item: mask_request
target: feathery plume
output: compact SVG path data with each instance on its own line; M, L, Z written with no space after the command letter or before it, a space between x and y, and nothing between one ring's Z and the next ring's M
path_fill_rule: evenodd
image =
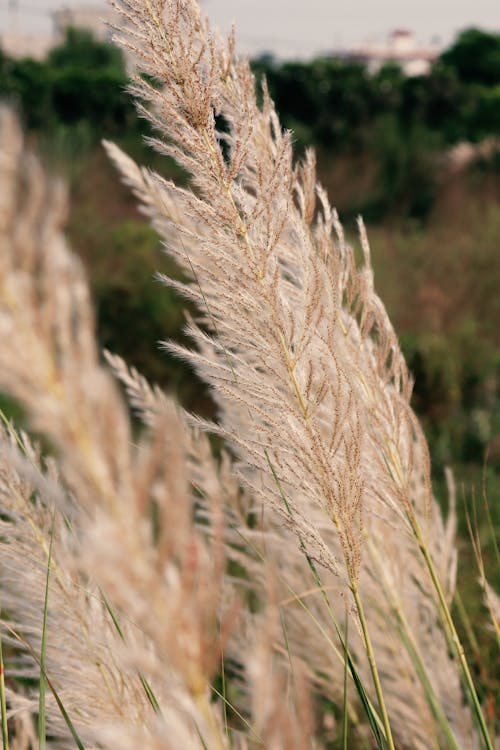
M464 715L459 678L447 654L438 614L452 594L455 555L453 533L442 534L444 527L430 488L430 464L426 442L410 405L412 384L390 320L374 289L369 247L363 224L359 226L364 262L360 267L322 188L316 182L314 157L310 152L298 166L293 165L290 133L283 132L264 84L260 107L255 96L255 83L247 62L234 56L234 39L225 44L201 17L197 4L189 0L169 0L146 5L139 0L114 3L128 25L117 34L117 41L133 50L140 68L157 82L137 76L132 89L140 110L158 132L151 145L174 158L190 173L194 190L182 189L136 166L113 145L107 149L165 240L165 247L190 279L189 283L163 279L199 306L201 318L187 326L197 349L191 351L169 342L168 348L191 363L214 390L219 407L219 424L194 423L223 436L238 456L237 470L256 502L280 515L285 526L295 532L298 547L315 563L339 579L339 592L357 619L390 745L390 729L370 636L374 627L382 635L383 614L366 615L363 602L380 602L380 583L371 575L364 537L370 537L378 550L388 546L388 580L397 584L416 633L424 624L441 638L444 663L454 675L454 716ZM384 682L394 697L394 712L401 731L408 725L406 712L393 685L393 675L410 674L409 685L415 680L415 665L403 654L404 669L389 670ZM440 605L428 577L428 566L435 582L436 568L450 590L440 589ZM416 565L395 576L397 564L408 556ZM420 616L413 598L421 586L425 590L416 599L427 603ZM420 548L432 549L435 561L420 558ZM379 638L382 654L388 638ZM473 730L465 729L471 743Z

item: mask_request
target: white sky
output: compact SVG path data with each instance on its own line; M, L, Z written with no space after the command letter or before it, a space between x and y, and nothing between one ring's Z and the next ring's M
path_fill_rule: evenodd
M447 43L457 31L471 25L476 25L487 29L500 31L500 0L204 0L203 5L215 24L226 30L232 21L236 21L240 51L251 54L263 51L271 51L282 56L309 55L331 49L369 41L382 41L389 30L397 27L410 28L424 43L437 38ZM0 32L14 25L19 32L47 32L50 28L48 11L64 5L104 5L104 0L0 0ZM11 3L19 5L17 11L8 10Z

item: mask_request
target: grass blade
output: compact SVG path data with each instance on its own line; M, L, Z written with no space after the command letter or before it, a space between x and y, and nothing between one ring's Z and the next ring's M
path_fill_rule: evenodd
M225 696L213 685L211 685L210 688L213 693L224 702L231 711L245 726L251 733L254 737L256 741L263 745L264 744L262 739L251 724Z
M48 605L50 577L55 525L55 508L54 510L50 534L50 541L48 554L46 578L45 589L42 632L40 660L39 697L38 730L39 750L45 750L46 744L46 725L45 706L46 680L45 676L46 668L47 628Z
M350 656L349 657L349 671L350 671L374 736L379 750L385 750L386 745L384 739L386 733L381 719L375 712L368 697ZM321 592L324 601L338 637L341 643L344 654L348 653L346 645L323 585L317 569L312 559L308 554L303 539L299 538L300 547L304 554L316 584ZM280 480L270 458L267 449L264 453L278 491L288 513L292 516L292 510ZM358 612L361 605L358 600Z
M446 597L430 552L425 540L417 518L413 515L408 516L416 540L426 563L428 572L437 597L443 623L450 637L463 674L465 686L471 700L473 712L477 721L477 725L487 750L494 750L494 746L483 712L481 704L464 651L447 602Z
M140 680L146 695L155 713L161 715L161 710L159 704L155 695L148 681L141 672L138 672Z
M347 660L349 670L365 712L371 729L379 750L385 750L385 736L383 724L366 691L360 676L355 666L333 611L315 564L306 552L306 558L316 583L321 592L338 638L341 644L344 655Z
M124 633L120 625L116 615L109 601L103 591L99 588L99 592L106 609L112 620L113 624L119 635L122 641L125 641Z
M5 685L4 670L3 653L1 633L0 634L0 698L1 714L2 736L3 750L8 750L9 746L8 729L7 717L6 702Z
M228 720L227 714L226 685L225 663L224 654L224 650L222 646L222 635L219 628L219 634L221 641L221 646L220 650L221 656L221 683L223 699L223 713L224 725L226 737L229 737Z
M343 696L343 709L342 732L342 750L347 750L348 746L347 744L348 730L348 664L347 659L348 637L348 614L346 610L345 629L345 638L344 661L344 673Z
M145 692L147 698L155 713L159 715L162 713L159 703L149 682L142 672L138 671L138 675L142 686ZM125 641L125 637L123 631L116 615L109 601L103 591L99 588L100 595L108 613L119 636L124 643Z
M385 750L383 737L384 731L381 720L367 693L347 647L337 622L319 575L313 561L305 554L317 587L323 598L333 624L336 634L347 657L348 669L365 712L377 746L378 750ZM302 596L295 591L282 576L279 577L299 606L303 608L312 619L321 634L337 657L343 661L343 657L324 628L304 602ZM235 532L243 541L260 559L265 560L259 549L253 545L234 524L232 527Z
M45 681L51 692L57 704L63 718L79 750L86 750L70 718L54 685L48 676L46 670L42 668L39 657L29 643L16 631L6 623L2 623L11 634L30 654L41 670Z
M54 686L48 677L46 673L44 673L44 677L55 699L62 716L79 750L85 750L84 746L57 692Z

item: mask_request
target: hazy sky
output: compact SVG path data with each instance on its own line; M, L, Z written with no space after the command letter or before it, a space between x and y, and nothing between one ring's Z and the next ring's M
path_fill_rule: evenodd
M389 30L399 27L412 29L424 41L430 41L435 35L447 40L458 30L466 26L477 25L500 30L500 0L206 0L206 7L213 20L221 27L227 26L231 17L236 20L240 44L253 50L265 48L291 54L295 50L306 53L373 40L383 40Z
M436 37L446 42L460 29L472 25L500 31L500 0L204 0L204 7L215 23L223 29L228 28L232 20L236 20L240 50L250 54L262 51L273 51L280 55L309 55L329 49L369 41L382 41L390 29L402 27L414 30L422 41L427 42ZM50 26L47 10L65 5L105 5L102 0L16 0L0 0L0 31L16 22L18 31L48 30ZM9 11L9 5L18 2L17 12Z

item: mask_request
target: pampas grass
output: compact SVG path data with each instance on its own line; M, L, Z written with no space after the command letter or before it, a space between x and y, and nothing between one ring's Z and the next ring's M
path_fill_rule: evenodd
M177 161L191 176L191 188L181 188L140 167L111 143L105 147L188 280L162 279L198 306L198 317L187 321L192 350L167 341L165 346L191 364L212 389L219 413L214 424L184 413L164 394L112 353L99 354L85 273L63 236L64 186L51 182L27 148L14 115L3 109L0 119L0 325L3 342L0 388L23 406L31 429L43 440L43 451L7 422L0 436L0 590L6 672L4 743L29 747L42 684L48 684L44 713L46 746L178 748L319 748L343 734L343 745L409 749L494 747L494 729L489 727L451 615L457 561L454 489L451 479L449 516L445 519L432 493L427 443L410 404L412 385L394 330L375 290L365 229L359 222L361 265L316 177L314 153L294 163L291 134L283 132L265 85L257 97L249 64L235 55L233 35L227 42L212 31L193 0L123 0L117 3L116 41L133 53L138 68L132 89L140 110L158 132L151 145ZM224 438L222 457L213 457L207 431ZM497 600L483 573L484 587L494 623ZM123 390L143 427L134 430ZM322 708L325 700L332 706L326 731Z

